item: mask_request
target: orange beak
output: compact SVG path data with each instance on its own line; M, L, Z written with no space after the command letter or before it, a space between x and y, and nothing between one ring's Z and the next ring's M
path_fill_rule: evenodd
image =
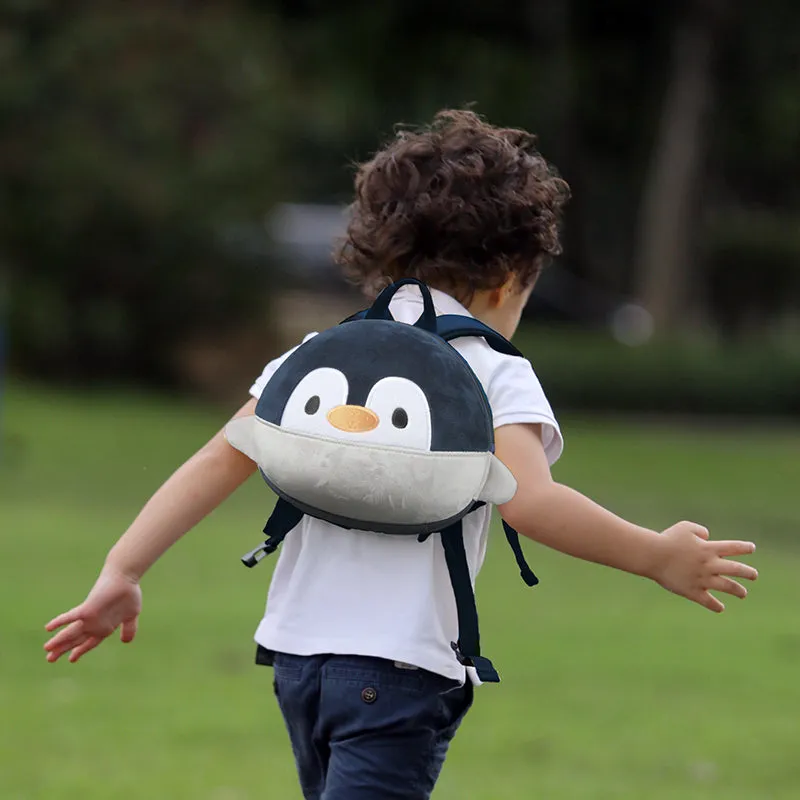
M344 432L363 433L375 429L379 423L379 417L372 411L364 407L352 405L340 405L330 410L326 416L332 426Z

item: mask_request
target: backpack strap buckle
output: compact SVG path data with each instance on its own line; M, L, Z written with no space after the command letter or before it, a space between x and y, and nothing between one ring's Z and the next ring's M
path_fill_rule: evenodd
M272 536L258 547L242 556L241 560L244 565L251 568L257 565L262 559L276 551L285 536Z
M268 554L266 551L266 542L258 547L250 551L241 557L241 561L246 567L251 568L255 566Z
M288 533L299 523L304 513L281 497L277 502L273 511L263 530L268 538L259 546L241 557L242 563L249 568L256 566L265 556L275 552Z
M456 642L451 642L451 647L454 651L457 659L462 665L474 668L480 680L486 683L490 682L495 683L500 682L500 678L498 673L492 663L488 658L477 655L470 657L465 656Z

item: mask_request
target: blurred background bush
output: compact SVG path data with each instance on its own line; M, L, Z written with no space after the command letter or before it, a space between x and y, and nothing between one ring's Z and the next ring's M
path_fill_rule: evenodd
M352 188L349 161L366 157L397 124L426 122L439 107L471 104L495 123L528 127L574 189L565 230L565 255L544 277L531 303L523 342L561 408L797 414L800 409L800 96L798 89L799 6L792 0L766 0L754 11L732 0L688 0L676 3L568 0L472 2L324 3L311 0L162 2L7 0L0 11L0 234L9 360L15 373L53 381L145 384L229 397L244 390L253 371L308 327L335 322L362 302L341 282L328 256Z

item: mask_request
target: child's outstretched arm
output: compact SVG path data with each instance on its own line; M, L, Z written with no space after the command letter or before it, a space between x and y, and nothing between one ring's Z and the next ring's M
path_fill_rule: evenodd
M50 632L63 628L44 645L48 661L54 662L66 652L70 652L69 662L75 662L121 626L121 640L131 642L135 636L141 605L140 578L168 548L212 511L249 477L257 469L254 462L228 444L221 430L172 475L153 495L128 529L109 552L99 577L86 599L79 605L51 620L45 627ZM236 413L235 417L254 414L256 400L250 400Z
M621 519L574 490L553 481L542 443L540 425L507 425L496 430L496 455L515 475L519 487L513 499L498 508L504 519L521 534L564 553L652 579L665 588L716 612L724 611L724 605L708 591L725 592L744 599L748 591L732 577L755 580L758 574L752 566L728 560L727 556L746 555L756 550L754 543L741 541L709 541L709 533L703 526L682 521L660 534Z

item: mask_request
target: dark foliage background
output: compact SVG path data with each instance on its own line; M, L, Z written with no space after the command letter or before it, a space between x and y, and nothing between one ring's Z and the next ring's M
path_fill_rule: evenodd
M689 0L677 3L571 0L372 3L301 0L262 2L159 2L7 0L0 11L0 259L4 272L11 360L16 370L49 379L120 380L167 384L180 380L179 355L196 338L229 337L255 324L256 336L268 337L269 303L286 280L263 236L265 217L277 203L344 203L350 194L350 160L365 157L398 122L425 122L439 107L470 104L493 121L530 128L574 189L565 232L565 254L530 305L539 324L607 331L609 309L630 299L651 313L657 338L781 352L775 364L795 364L800 298L800 6L792 0L762 0L757 9L735 0Z

